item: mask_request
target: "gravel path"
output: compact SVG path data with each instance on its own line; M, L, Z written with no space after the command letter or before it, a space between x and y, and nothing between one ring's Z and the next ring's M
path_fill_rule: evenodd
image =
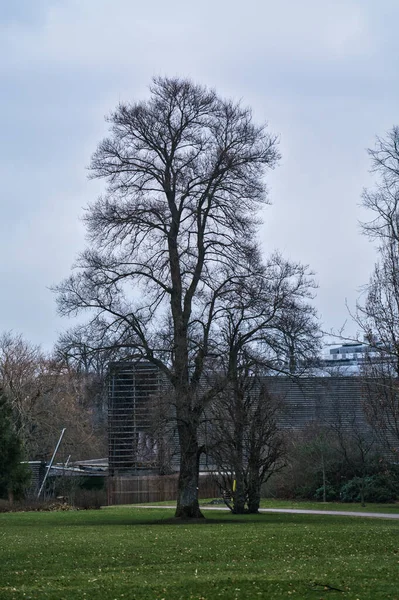
M358 517L378 518L387 519L399 519L399 513L384 513L362 512L343 511L321 510L299 509L278 509L268 508L270 509L261 508L258 512L265 513L277 513L300 514L330 515ZM154 509L172 509L176 508L176 505L134 505L135 508ZM211 510L216 511L227 511L227 507L217 506L200 506L201 511Z

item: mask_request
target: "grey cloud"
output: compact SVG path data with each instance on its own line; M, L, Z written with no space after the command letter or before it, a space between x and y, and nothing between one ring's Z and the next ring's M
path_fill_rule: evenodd
M365 147L372 145L375 133L382 134L398 120L397 103L399 87L396 74L399 45L397 34L399 7L395 1L316 0L248 1L244 3L208 0L196 5L181 1L140 3L129 0L44 0L36 3L27 0L0 6L0 73L2 77L0 171L2 182L2 216L0 222L0 250L4 259L0 271L6 292L1 302L0 330L12 328L49 347L66 323L55 316L54 299L47 287L66 277L78 251L84 247L84 233L80 219L82 208L102 190L99 183L87 181L85 168L94 149L106 130L103 118L119 100L143 98L152 74L187 75L253 107L256 120L269 122L270 130L280 134L283 157L279 168L269 176L271 206L265 210L261 238L266 252L279 247L286 255L312 265L320 284L317 304L327 328L340 326L347 317L345 298L353 305L360 286L367 281L375 256L373 247L359 235L357 220L362 217L358 204L362 187L371 183Z

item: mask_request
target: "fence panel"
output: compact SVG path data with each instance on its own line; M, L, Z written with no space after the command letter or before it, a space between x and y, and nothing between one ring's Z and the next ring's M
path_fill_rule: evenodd
M149 503L163 501L175 501L177 496L177 489L178 475L173 475L169 476L113 476L108 478L108 505L114 505L144 503ZM200 476L199 483L199 498L211 498L218 497L220 493L214 480L210 475Z

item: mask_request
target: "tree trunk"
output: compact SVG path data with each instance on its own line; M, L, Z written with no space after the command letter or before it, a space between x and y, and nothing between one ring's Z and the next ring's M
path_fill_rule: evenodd
M362 474L361 478L360 489L360 494L361 506L364 507L366 506L365 501L365 492L364 477Z
M236 482L236 486L235 490L233 494L234 501L233 506L234 504L233 513L236 514L245 514L245 503L246 499L245 486L244 478L238 468L235 473Z
M248 511L250 514L254 514L258 513L260 505L261 491L261 484L259 479L259 475L258 470L251 478L251 474L248 489Z
M246 492L244 473L244 438L245 418L243 394L238 383L237 368L235 363L233 371L233 377L235 378L234 401L234 428L235 454L234 475L236 482L236 488L233 496L234 500L234 508L233 512L236 514L242 514L245 512Z
M178 420L178 426L179 440L181 457L180 460L180 470L178 482L178 495L175 516L179 518L204 518L199 507L198 496L199 474L199 450L196 425L185 420Z
M325 466L324 455L322 452L321 459L322 469L323 489L323 503L326 503L326 473Z

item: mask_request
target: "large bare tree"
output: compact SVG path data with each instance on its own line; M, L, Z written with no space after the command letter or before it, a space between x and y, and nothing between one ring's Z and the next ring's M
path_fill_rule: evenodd
M384 138L378 138L374 149L369 150L373 171L377 177L374 188L363 192L363 204L371 213L371 219L362 224L364 233L378 245L378 259L366 290L365 301L357 306L356 320L369 345L369 350L363 367L364 384L365 410L369 420L380 440L397 457L399 446L399 127L393 127Z
M129 346L133 354L158 366L173 387L181 456L176 517L201 517L198 502L199 445L197 432L201 416L211 394L201 392L199 385L213 335L214 321L219 299L235 274L247 264L250 243L256 234L259 207L266 202L265 173L278 161L277 140L265 128L254 124L250 110L233 101L221 99L215 92L183 79L159 78L153 80L148 100L131 104L120 104L109 118L110 134L98 147L91 162L91 177L104 179L107 184L105 194L89 207L85 217L91 247L79 257L74 274L59 286L59 308L62 314L71 314L87 309L93 323L112 339L115 346Z

